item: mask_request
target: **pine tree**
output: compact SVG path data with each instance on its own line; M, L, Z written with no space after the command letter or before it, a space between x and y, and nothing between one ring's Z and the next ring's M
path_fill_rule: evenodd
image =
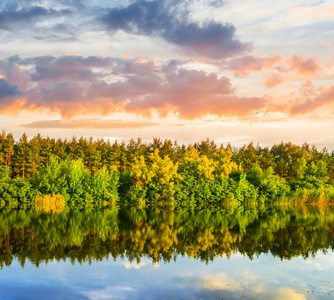
M1 148L2 158L3 164L11 168L13 163L14 149L14 139L12 134L10 133L9 132L6 136L5 133L6 132L2 132L1 138L2 140L2 150Z
M98 149L97 148L97 143L95 142L94 141L92 137L90 137L85 149L85 163L90 172L95 175L97 172L100 166L100 153Z
M30 144L32 155L32 174L34 174L40 169L41 165L40 150L41 152L41 144L42 138L40 134L38 134L30 140Z
M4 166L6 165L5 160L6 162L5 155L3 147L6 137L6 135L4 131L2 131L2 134L0 136L0 166Z
M40 154L41 164L44 165L48 160L49 162L50 157L52 154L52 139L48 137L46 138L42 138L41 141L41 145Z
M68 148L67 145L68 144L67 139L63 140L59 139L57 139L55 143L54 150L54 155L61 161L65 160L68 154L67 153Z
M97 150L100 154L100 158L99 165L102 166L106 166L108 170L109 169L108 160L108 155L109 149L111 146L109 138L106 142L103 138L100 139L98 139L96 143L97 143Z
M69 143L68 141L68 150L69 154L71 157L71 158L75 160L78 159L78 142L75 136L74 135Z
M23 178L28 177L32 175L32 152L28 140L27 136L24 132L23 134L16 145L15 143L14 150L15 154L14 155L14 175L17 177L21 177Z

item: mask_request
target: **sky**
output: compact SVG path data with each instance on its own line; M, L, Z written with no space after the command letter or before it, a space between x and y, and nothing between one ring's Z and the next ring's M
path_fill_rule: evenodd
M268 147L281 141L299 144L307 142L321 148L334 149L334 0L314 1L199 0L109 0L60 0L56 1L40 0L0 0L0 129L13 133L17 140L25 131L30 138L38 133L55 138L70 138L74 135L79 136L125 140L140 137L146 142L155 137L175 139L183 143L191 143L208 138L214 139L217 144L230 142L234 147L252 142Z

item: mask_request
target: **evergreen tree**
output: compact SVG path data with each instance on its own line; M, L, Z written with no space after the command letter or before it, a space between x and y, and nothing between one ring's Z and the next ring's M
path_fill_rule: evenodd
M47 137L48 138L42 138L41 140L40 155L41 165L44 165L49 159L52 154L52 142L51 138Z
M71 158L75 160L79 158L78 147L78 142L75 136L74 135L69 143L68 141L68 151Z
M68 143L67 139L63 140L59 139L57 139L54 146L54 155L61 161L66 159L68 155Z
M10 169L9 168L10 175L12 172L12 167L14 156L14 139L12 134L8 132L7 136L4 131L3 131L1 135L1 164L4 165L8 166Z
M39 133L37 136L33 137L30 141L30 146L32 154L32 174L34 174L40 169L41 165L41 156L40 158L41 144L42 139Z
M31 176L33 172L32 165L32 151L26 134L24 133L19 140L19 141L14 147L14 167L13 171L15 177L21 177L23 178Z

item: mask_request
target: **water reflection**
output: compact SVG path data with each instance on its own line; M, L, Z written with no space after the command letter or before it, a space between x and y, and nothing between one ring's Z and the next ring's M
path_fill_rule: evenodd
M23 270L15 258L10 268L5 268L0 283L0 299L153 299L261 299L282 300L331 299L334 295L333 268L334 257L332 252L325 256L320 252L316 257L305 260L301 257L281 261L269 255L263 255L259 258L249 259L240 255L232 255L230 259L222 258L216 258L214 262L204 264L196 259L184 257L178 257L177 262L163 263L159 265L153 265L151 260L143 258L137 268L128 265L136 266L134 262L130 263L127 259L105 260L79 265L61 261L57 263L40 264L39 269L28 262Z
M123 206L113 207L99 211L87 210L72 210L59 213L48 213L30 210L3 210L0 214L0 267L10 266L15 258L24 266L27 260L38 267L43 262L50 262L69 259L73 263L77 262L82 263L102 260L109 257L127 259L129 268L137 269L144 258L148 258L154 264L176 260L181 256L191 257L207 263L223 256L228 258L237 253L252 259L266 252L281 259L289 259L300 256L304 258L315 255L319 251L326 252L334 247L334 209L317 207L309 208L300 208L284 206L266 207L231 207L227 209L220 207L177 207L173 209L141 208Z

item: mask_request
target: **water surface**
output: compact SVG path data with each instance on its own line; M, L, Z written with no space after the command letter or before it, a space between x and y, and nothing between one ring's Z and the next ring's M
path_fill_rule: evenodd
M260 207L231 207L227 209L220 207L200 207L167 209L149 208L138 208L121 206L102 210L71 210L58 213L37 212L33 210L3 210L0 214L0 277L0 299L190 299L330 299L334 297L334 256L332 251L334 242L334 210L330 208Z

